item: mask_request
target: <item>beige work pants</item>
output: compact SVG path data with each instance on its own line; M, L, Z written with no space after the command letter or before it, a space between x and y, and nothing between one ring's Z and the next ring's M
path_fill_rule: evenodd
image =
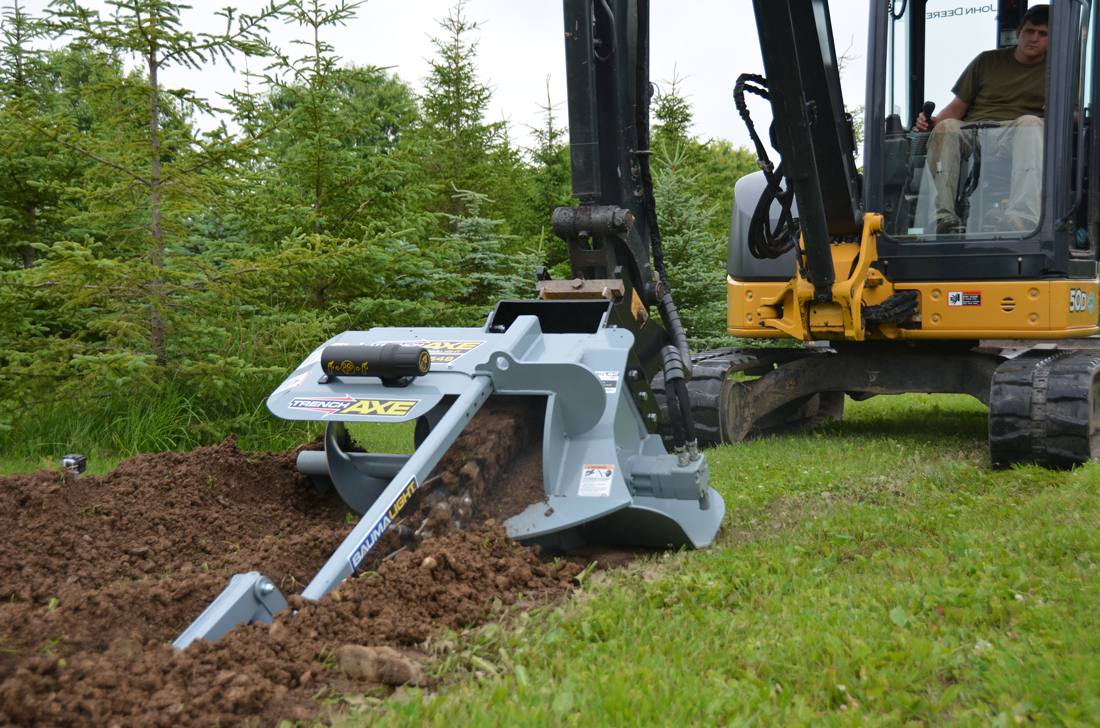
M1035 227L1040 219L1043 133L1043 119L1028 115L1014 120L999 122L999 127L984 130L986 154L1010 154L1012 166L1009 202L1004 212L1018 217ZM970 130L960 129L967 122L950 119L940 121L933 130L929 145L929 166L935 187L934 220L938 221L948 215L957 214L954 207L959 181L960 162L973 154L975 139L980 146L984 131L979 129L976 135Z

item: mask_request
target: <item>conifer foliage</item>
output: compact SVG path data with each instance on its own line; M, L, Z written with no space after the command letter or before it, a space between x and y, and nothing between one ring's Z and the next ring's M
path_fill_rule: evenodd
M478 42L485 30L461 0L440 20L423 94L388 69L353 65L338 56L329 39L334 28L354 21L369 24L369 6L350 0L250 0L247 10L219 9L219 32L193 31L196 9L172 0L108 0L106 12L91 11L78 0L56 0L45 17L32 17L18 0L7 0L0 23L0 357L0 445L19 445L29 424L77 408L97 415L104 434L165 401L184 414L173 419L174 435L156 440L158 448L191 446L223 437L261 409L262 398L308 351L340 331L378 326L480 325L498 299L533 297L535 267L565 262L564 246L549 231L553 208L572 204L564 107L546 95L543 124L530 131L528 148L517 145L507 122L486 119L493 88L478 66ZM656 192L672 286L693 336L723 331L722 214L741 161L739 149L690 137L691 107L674 85L658 102L654 137ZM180 69L245 69L247 81L217 103L178 85ZM282 49L271 44L269 30L276 23L296 29L296 40Z

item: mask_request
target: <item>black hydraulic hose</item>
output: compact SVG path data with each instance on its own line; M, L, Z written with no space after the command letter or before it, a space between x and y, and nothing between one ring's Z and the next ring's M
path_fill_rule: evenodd
M609 20L610 26L610 32L611 40L609 45L612 46L606 56L602 56L593 48L593 55L597 61L605 63L611 60L615 53L616 47L616 37L617 31L615 27L615 18L613 13L606 0L596 0L602 5L603 9Z
M649 102L651 85L648 77L649 67L649 3L638 3L638 44L636 71L636 111L635 115L639 169L643 192L643 207L650 240L653 269L657 272L665 293L658 301L658 309L666 330L679 353L686 380L691 378L692 365L688 340L673 300L665 266L659 226L657 217L649 150Z
M758 202L751 219L747 243L751 254L758 259L772 259L780 257L794 247L800 235L798 223L791 210L794 199L793 187L788 183L786 190L781 187L784 175L782 162L774 167L752 121L745 98L745 93L751 93L770 101L766 77L755 74L741 74L735 83L734 92L735 105L747 128L756 149L758 164L766 177L767 185ZM771 224L772 203L777 200L781 203L779 220L773 231Z
M680 359L685 379L690 379L692 372L692 367L689 343L670 291L666 288L665 294L658 303L658 310Z
M666 387L666 390L673 388L677 390L677 396L683 417L685 436L686 442L695 442L697 439L694 422L690 409L690 396L688 391L686 382L682 379L677 379L672 382L672 388Z
M674 445L677 450L681 450L686 446L685 430L689 429L694 434L694 424L691 415L690 408L679 351L674 346L666 346L661 349L662 368L664 375L667 412Z
M686 441L683 423L682 409L679 399L679 393L666 379L666 402L668 418L672 434L673 444L676 449L681 449L685 447Z

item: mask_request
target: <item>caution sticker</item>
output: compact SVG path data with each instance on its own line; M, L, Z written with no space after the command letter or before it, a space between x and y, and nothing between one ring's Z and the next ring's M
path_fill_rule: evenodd
M582 497L610 497L612 481L615 467L610 465L587 464L583 466L581 480L578 495Z
M595 373L603 385L606 392L610 394L616 391L620 377L619 371L596 371Z
M389 526L397 517L419 486L415 476L413 476L404 488L399 492L386 511L370 528L365 536L348 556L348 560L353 570L357 569L369 551L373 548Z
M950 291L948 294L948 306L981 306L981 291Z
M413 341L397 341L375 342L376 346L394 343L404 346L417 346L426 349L430 355L432 364L444 364L451 363L485 343L484 340L445 341L415 340Z
M287 406L293 410L305 410L325 413L326 417L330 415L353 415L391 417L403 417L421 400L417 399L399 399L357 398L346 395L342 397L314 398L294 398Z

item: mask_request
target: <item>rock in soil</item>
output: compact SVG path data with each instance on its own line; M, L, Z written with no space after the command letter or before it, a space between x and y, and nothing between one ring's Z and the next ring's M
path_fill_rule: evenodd
M422 686L428 682L421 662L413 657L409 657L390 647L369 647L358 645L345 645L337 650L336 654L340 667L348 677L393 686L407 685Z
M297 596L354 525L335 493L320 495L294 468L297 450L281 453L244 453L233 439L187 453L139 454L106 475L75 477L54 470L0 478L0 631L0 726L197 726L275 725L282 719L305 720L319 717L318 692L364 692L374 675L358 677L340 670L336 650L345 644L392 648L404 654L443 627L463 628L488 619L494 599L506 604L553 598L566 592L582 566L565 560L546 565L531 551L510 542L497 524L503 515L470 517L461 530L446 529L350 579L322 601L308 603ZM198 642L182 653L169 644L227 584L231 575L257 569L274 580L298 614L280 613L272 625L240 626L215 643ZM510 458L452 456L454 494L484 493ZM484 440L510 439L518 456L529 456L530 432L518 426L510 436L488 427ZM532 488L515 502L524 505L538 500ZM423 682L423 677L410 664L410 682Z

